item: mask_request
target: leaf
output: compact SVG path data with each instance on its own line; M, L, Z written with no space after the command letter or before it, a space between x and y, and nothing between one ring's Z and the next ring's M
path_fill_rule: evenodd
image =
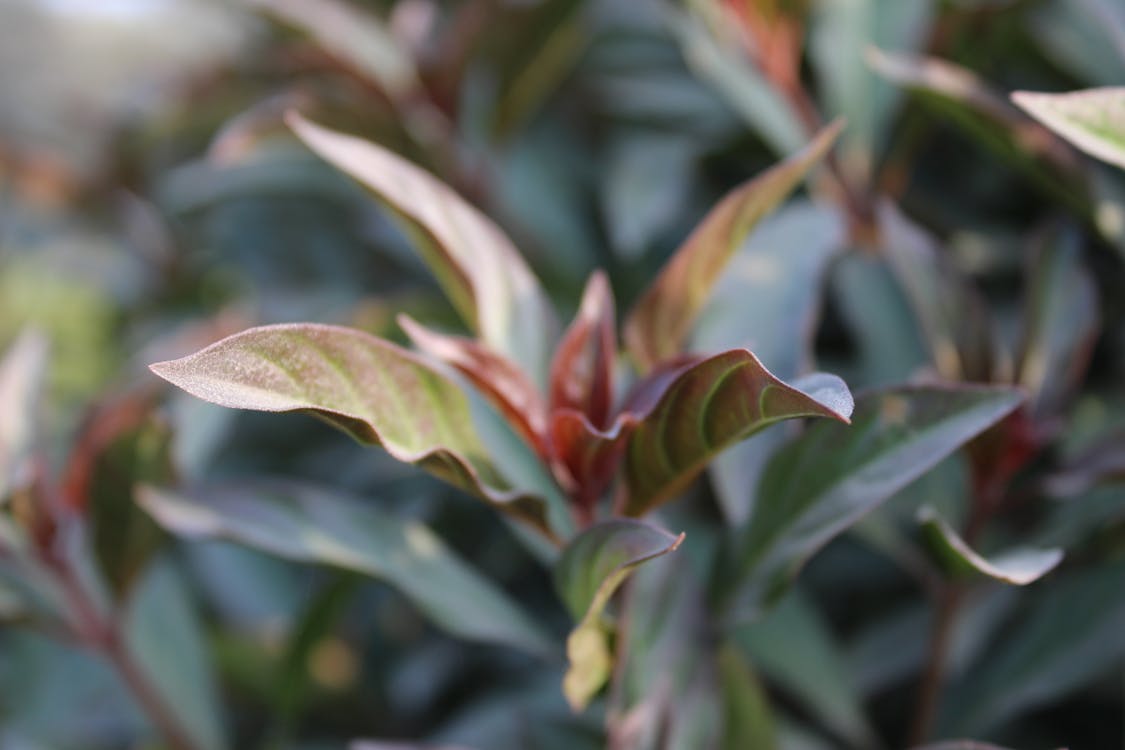
M822 282L830 260L843 243L844 226L837 211L802 201L785 207L765 220L737 251L701 315L692 340L692 351L711 352L737 347L749 348L776 377L787 380L808 369L812 360L812 341L820 304ZM753 491L765 462L787 437L781 429L768 431L717 456L711 470L717 495L728 520L738 524L747 521L755 501Z
M627 413L619 416L610 430L600 430L592 425L585 415L573 410L562 410L552 414L550 438L553 450L565 473L562 483L569 489L575 502L582 507L590 508L611 484L618 471L630 438L637 425L636 417Z
M1125 11L1116 0L1050 0L1035 5L1029 16L1029 28L1046 57L1066 70L1078 80L1088 81L1095 85L1118 85L1125 76Z
M393 153L370 142L321 127L292 112L286 118L291 128L314 152L367 187L403 221L407 231L444 290L467 324L492 348L517 362L537 383L545 383L545 370L557 328L553 310L538 282L514 246L498 226L429 173Z
M1125 168L1125 87L1104 87L1060 94L1052 94L1017 91L1012 94L1012 100L1033 117L1083 151L1103 161Z
M805 393L779 380L766 370L752 353L744 349L735 349L708 358L683 368L663 390L656 404L646 412L633 433L627 448L624 470L626 495L623 507L626 515L639 516L671 498L688 484L714 456L727 447L778 421L800 417L829 417L847 423L852 407L851 395L843 381L834 376L824 375L814 393Z
M326 51L378 85L392 99L400 99L420 89L421 84L410 53L376 17L339 0L248 0L251 6L262 9L281 20L309 33Z
M614 593L638 565L676 550L684 538L638 521L615 519L591 527L574 539L564 551L555 568L555 580L560 596L577 622L566 643L570 667L564 679L563 690L574 711L582 710L606 681L613 664L605 625L601 621L602 613Z
M42 335L32 330L24 330L9 348L0 364L0 504L4 503L10 492L18 488L26 478L28 460L36 428L38 404L46 369L48 343Z
M1063 559L1063 551L1059 549L1018 548L987 559L979 555L931 508L925 507L919 511L918 519L929 547L951 574L957 577L965 577L977 574L986 576L1005 583L1023 586L1038 580L1056 567Z
M126 615L126 641L128 649L155 686L160 698L176 717L180 726L200 750L214 750L228 746L223 736L216 681L210 667L207 647L199 620L183 581L169 563L159 562L150 567L135 590Z
M627 349L641 371L647 373L659 363L679 355L697 316L730 258L747 235L764 216L781 203L830 148L843 127L843 122L836 122L823 130L801 151L730 192L707 214L637 302L626 320L624 334Z
M758 750L770 750L777 747L777 734L768 696L764 688L737 648L728 644L720 648L716 657L719 676L718 695L723 704L724 722L722 750L743 750L751 748Z
M550 374L550 407L552 411L573 410L585 415L594 427L607 428L613 400L613 372L617 350L613 297L606 274L600 271L594 273L589 279L576 317L561 339L551 363Z
M1084 375L1089 364L1100 327L1097 288L1082 262L1081 237L1074 229L1055 229L1043 238L1028 270L1024 324L1017 366L1018 382L1028 389L1036 412L1043 413L1062 407Z
M956 387L900 387L873 393L860 399L850 427L828 422L813 425L770 460L759 486L760 503L749 524L740 531L733 558L725 567L737 576L737 583L726 592L727 605L739 607L740 613L756 613L776 600L811 555L889 497L940 463L945 457L1013 411L1022 402L1022 393L1009 388L960 386Z
M1125 640L1119 636L1125 629L1125 600L1121 596L1121 583L1125 578L1125 562L1120 560L1058 579L1039 590L1030 608L1006 626L982 660L947 690L940 726L942 735L980 734L1025 711L1057 700L1098 675L1113 671L1125 651Z
M379 444L397 460L417 464L440 478L530 523L549 535L542 501L506 487L485 454L472 425L467 398L459 387L414 354L355 329L315 324L283 324L254 328L229 337L185 358L150 365L154 373L197 397L227 407L272 412L308 411L321 417L365 443Z
M291 560L330 565L384 580L397 588L427 616L449 632L466 639L507 644L535 654L549 653L550 642L526 613L445 546L428 527L322 489L290 482L262 482L226 485L181 492L145 487L138 490L137 501L163 526L174 533L193 539L225 538Z

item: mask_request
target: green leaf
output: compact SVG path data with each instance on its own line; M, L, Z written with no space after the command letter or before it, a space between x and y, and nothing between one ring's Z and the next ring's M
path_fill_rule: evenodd
M770 750L777 747L776 730L768 696L764 688L738 649L728 644L721 648L716 656L719 675L718 695L723 704L724 725L721 749L726 750Z
M47 361L47 341L42 335L32 330L24 330L9 348L0 364L0 405L4 405L0 413L0 504L22 483L37 424L37 413L40 393L44 379Z
M1023 401L1022 393L1009 388L958 386L902 387L869 394L859 401L850 427L830 422L816 423L772 458L758 487L761 501L749 524L741 530L728 570L734 570L738 583L727 591L727 604L754 614L776 600L810 557L890 496L937 465L942 459L1013 411Z
M236 334L182 359L150 365L153 372L195 396L223 406L269 412L307 411L321 417L363 442L381 445L397 460L415 464L501 509L531 523L549 535L542 500L508 488L486 455L472 424L467 397L457 385L411 352L355 329L315 324L285 324L255 328Z
M694 351L711 352L744 346L752 351L775 376L787 381L808 369L812 361L812 340L820 304L822 282L830 260L843 243L845 228L837 211L803 201L784 208L765 220L737 251L701 315L691 343ZM766 432L717 456L711 470L719 501L729 521L743 524L750 516L755 500L753 492L765 462L786 438L785 431L779 429Z
M530 269L504 232L486 216L429 173L384 148L358 138L329 130L292 113L286 118L291 128L314 152L367 187L401 219L422 256L467 324L490 346L520 364L538 385L545 383L546 367L558 326L551 305Z
M126 617L126 640L128 649L155 686L163 703L176 717L180 726L200 750L216 750L226 747L220 715L217 686L209 664L208 650L199 621L183 581L169 563L159 562L150 567L133 594Z
M493 585L452 552L429 528L322 489L282 482L260 482L243 485L228 485L180 493L145 486L138 493L138 501L168 531L191 538L224 538L292 560L330 565L387 581L409 598L423 613L447 631L467 639L506 644L536 654L550 653L550 641L528 615Z
M852 407L852 396L841 379L823 374L808 382L809 392L804 392L775 378L748 349L734 349L686 366L677 373L650 410L639 410L644 416L635 429L626 450L624 477L627 492L624 504L624 514L637 517L675 496L723 449L776 422L799 417L829 417L847 423Z
M607 680L613 665L607 626L602 621L602 613L614 592L639 565L675 550L683 540L683 534L678 536L639 521L615 519L591 527L574 539L564 551L555 569L556 586L562 599L578 623L566 641L570 667L564 679L563 690L573 709L582 710Z
M1048 704L1102 673L1113 671L1125 651L1125 600L1121 596L1121 586L1125 576L1125 561L1118 561L1058 579L1040 589L1031 607L1004 628L999 638L977 664L947 690L941 724L942 735L981 734L1028 709Z
M1105 87L1060 94L1050 94L1021 91L1012 93L1012 100L1036 119L1083 151L1103 161L1125 168L1125 87Z
M836 122L823 130L801 151L730 192L710 211L676 252L631 311L625 324L624 335L628 351L642 372L648 372L661 362L679 355L697 317L728 261L755 225L789 195L817 162L826 154L843 128L843 122Z
M949 573L958 577L981 575L1003 582L1021 586L1034 582L1055 568L1063 558L1063 551L1056 548L1048 549L1026 548L1013 549L988 559L978 555L932 508L924 507L919 511L918 519L929 547Z

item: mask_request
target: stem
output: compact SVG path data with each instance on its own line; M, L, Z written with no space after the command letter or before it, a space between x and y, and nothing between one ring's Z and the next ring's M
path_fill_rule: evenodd
M957 614L964 597L964 588L957 584L945 584L941 592L928 654L926 669L920 687L912 723L909 734L909 746L922 745L931 734L938 707L938 700L945 677L945 668Z

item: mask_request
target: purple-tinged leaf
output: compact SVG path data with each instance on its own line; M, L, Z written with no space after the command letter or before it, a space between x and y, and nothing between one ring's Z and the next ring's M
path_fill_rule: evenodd
M671 498L693 480L711 459L725 448L776 422L801 417L828 417L847 423L853 406L851 396L844 382L834 376L823 375L814 394L807 394L785 383L769 373L752 353L743 349L735 349L708 358L682 369L663 391L653 408L643 415L629 442L624 466L625 496L623 508L625 515L640 516Z
M698 314L731 256L756 224L770 211L782 202L831 147L843 126L842 122L837 122L822 130L805 149L732 191L716 205L693 231L631 311L625 325L625 339L628 351L641 371L647 373L660 363L680 354Z
M593 426L600 429L607 427L613 398L613 371L617 349L613 298L607 277L599 271L593 274L587 284L576 318L564 334L552 360L550 371L550 407L552 411L570 409L585 415Z
M383 580L394 586L436 624L454 635L471 640L505 644L538 655L552 652L550 641L527 613L446 546L428 527L327 490L283 481L260 481L175 491L142 486L137 495L138 502L168 531L192 539L226 539L291 560L329 565Z
M1080 237L1074 230L1055 230L1043 239L1028 270L1024 327L1017 362L1017 381L1030 391L1032 409L1041 414L1061 407L1086 372L1100 327L1096 286L1082 263Z
M639 565L675 550L683 540L683 534L676 535L642 522L624 519L614 519L591 527L570 542L555 567L555 580L560 596L577 622L567 641L567 650L570 667L564 679L563 690L574 711L582 710L604 684L610 673L613 661L607 632L601 616L614 592Z
M954 529L931 508L924 507L919 510L918 517L928 547L943 567L952 576L961 578L982 575L1009 584L1023 586L1038 580L1057 566L1063 558L1063 551L1057 548L1047 549L1025 548L1013 549L987 559L975 552Z
M1125 87L1105 87L1059 94L1054 94L1020 91L1012 93L1012 100L1033 117L1083 151L1103 161L1125 168Z
M0 362L0 504L12 490L17 489L24 479L27 458L31 449L37 422L37 410L47 362L47 341L42 335L27 329L16 339Z
M462 317L487 345L518 363L537 384L545 382L546 369L557 331L554 312L537 279L504 232L486 216L429 173L388 150L367 141L321 127L291 112L286 120L293 130L314 152L370 189L400 217L422 256Z
M564 474L559 477L560 483L579 507L590 508L610 485L617 473L629 439L637 423L636 418L627 412L620 416L609 430L603 431L593 426L584 414L568 409L555 412L551 415L550 439L552 456L561 466L556 468L556 476L563 470Z
M736 608L739 614L756 614L775 601L811 556L889 497L940 463L945 457L1013 412L1023 400L1022 392L1009 388L960 386L939 387L902 387L870 394L859 401L850 427L828 422L817 423L775 455L767 467L759 486L759 504L749 524L741 530L732 559L725 567L737 577L722 593L725 605Z
M450 365L466 376L499 411L525 441L544 456L546 449L544 438L547 426L547 409L538 391L516 364L474 339L445 335L432 331L405 315L399 315L397 321L413 342L424 353Z
M380 445L399 461L416 464L435 475L532 524L550 536L541 499L508 488L491 463L473 427L466 395L458 386L414 353L355 329L317 324L283 324L254 328L229 337L185 358L150 365L154 373L193 395L221 406L270 412L308 411L343 429L361 442Z

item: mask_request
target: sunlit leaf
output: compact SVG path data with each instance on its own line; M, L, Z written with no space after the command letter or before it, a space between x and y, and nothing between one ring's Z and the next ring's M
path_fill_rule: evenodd
M1013 101L1042 123L1085 152L1102 160L1125 168L1125 87L1106 87L1059 94L1052 94L1021 91L1012 94Z
M950 574L959 577L981 575L1014 585L1024 585L1034 582L1055 568L1063 558L1062 550L1055 548L1049 549L1027 548L1012 549L987 559L976 553L952 527L928 506L919 512L918 519L930 548Z
M842 121L827 127L803 150L732 191L715 206L694 230L632 309L625 324L624 334L628 351L642 371L647 372L659 363L679 355L700 311L729 260L747 235L762 218L783 201L830 148L843 127Z
M509 239L496 224L429 173L392 152L370 142L321 127L292 112L287 119L293 130L314 152L367 187L402 219L407 231L459 313L485 343L520 364L536 383L545 383L545 370L557 329L554 312L539 283Z
M222 340L185 358L151 365L155 373L193 395L222 406L271 412L307 411L318 415L363 442L381 445L398 460L417 464L439 477L547 531L542 501L506 487L490 462L473 427L467 398L460 388L413 353L357 330L317 324L282 324L251 329Z
M602 614L612 595L638 565L675 550L683 540L683 535L676 536L653 526L637 521L618 519L604 522L590 528L574 539L564 551L555 568L555 582L561 597L578 624L568 637L567 650L570 666L563 684L563 691L575 711L583 709L607 680L613 661L606 624L602 621Z
M550 653L550 642L525 612L448 548L428 527L321 489L290 483L265 481L212 487L180 492L145 487L138 492L138 500L161 525L176 534L195 539L224 538L289 559L330 565L384 580L395 586L439 626L463 638L507 644L537 654Z
M1005 387L902 387L870 394L859 401L850 427L830 422L816 423L776 455L763 475L759 490L760 502L749 524L741 531L729 566L740 579L728 592L730 605L743 612L756 613L775 600L814 553L896 492L938 464L942 459L1013 411L1022 402L1022 393Z
M836 376L823 375L809 394L779 380L766 370L751 352L736 348L682 368L662 391L656 404L645 415L634 431L627 449L624 472L627 494L623 508L626 515L639 516L671 498L695 478L708 462L723 449L776 422L799 417L827 417L847 422L852 410L852 397L845 384Z
M0 362L0 505L4 502L10 491L17 488L26 478L26 463L36 430L38 402L45 374L47 355L47 341L42 335L29 330L22 333L10 347Z

